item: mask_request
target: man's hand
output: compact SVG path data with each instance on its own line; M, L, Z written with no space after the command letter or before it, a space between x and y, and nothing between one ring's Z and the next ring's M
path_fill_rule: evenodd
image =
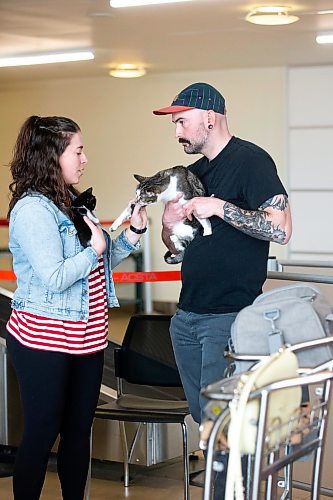
M223 201L219 199L212 196L213 197L196 197L186 202L183 206L184 211L188 219L192 221L192 215L200 219L208 218L214 215L218 215L220 213L224 203Z
M179 253L175 248L173 243L170 238L171 233L173 228L175 224L186 219L186 215L184 210L183 205L180 201L183 196L180 192L173 201L166 203L164 211L162 218L163 229L162 230L162 239L167 248L174 254Z
M176 223L186 219L186 215L182 205L179 202L183 195L180 192L173 201L166 203L162 219L163 226L167 229L171 229Z

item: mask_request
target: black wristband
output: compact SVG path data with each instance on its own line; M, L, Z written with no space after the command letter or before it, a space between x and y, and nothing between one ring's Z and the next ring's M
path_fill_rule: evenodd
M147 230L147 225L145 228L139 229L135 228L134 226L130 225L130 230L137 234L142 234L146 232Z

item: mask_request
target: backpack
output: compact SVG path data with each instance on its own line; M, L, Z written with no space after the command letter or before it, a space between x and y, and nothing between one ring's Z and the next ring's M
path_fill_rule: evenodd
M252 304L242 309L236 317L231 329L231 339L229 345L230 358L235 358L227 370L229 375L233 373L239 373L247 370L256 362L266 356L278 351L282 346L299 344L304 342L331 337L333 333L333 309L319 289L311 285L295 284L284 287L272 289L258 296ZM299 368L314 368L333 359L333 342L327 344L296 351ZM238 356L243 356L248 359L237 359Z

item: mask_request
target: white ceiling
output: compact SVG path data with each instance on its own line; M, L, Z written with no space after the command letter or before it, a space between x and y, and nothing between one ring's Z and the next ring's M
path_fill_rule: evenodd
M246 13L256 5L273 5L273 0L253 2L249 0L193 0L189 2L118 9L112 9L107 0L0 0L0 57L50 51L68 50L82 48L93 48L96 60L92 61L17 68L0 68L0 83L60 77L83 76L106 76L111 66L120 63L142 63L150 74L159 74L167 72L265 66L333 64L333 45L316 45L315 36L318 30L333 30L333 14L317 15L318 10L333 9L333 0L300 0L297 4L293 2L274 2L279 5L292 5L294 13L300 17L299 21L291 25L267 27L253 25L244 20Z

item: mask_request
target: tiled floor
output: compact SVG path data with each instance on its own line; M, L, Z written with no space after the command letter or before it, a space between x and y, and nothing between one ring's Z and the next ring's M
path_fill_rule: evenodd
M130 468L130 473L132 480L130 486L125 489L121 480L122 472L122 464L110 462L94 465L90 491L90 500L120 500L128 498L135 500L170 500L183 499L182 464L180 460L172 460L169 465L157 466L150 468L134 466ZM42 495L40 500L61 500L61 495L57 476L55 472L48 472ZM0 500L13 500L11 489L11 478L0 478ZM191 500L198 500L202 498L202 489L197 487L190 486ZM199 466L197 461L195 467Z
M90 500L124 500L129 498L133 500L183 500L182 464L180 460L174 460L168 465L164 464L153 468L144 468L136 467L132 468L131 476L133 477L130 487L125 489L121 481L122 469L121 464L111 463L95 464L93 472L93 478L91 483ZM59 485L57 476L55 472L48 472L42 495L40 500L61 500ZM0 496L1 500L13 500L11 489L11 478L0 478ZM203 491L200 487L190 486L190 496L191 500L201 500ZM310 493L299 490L294 490L293 495L293 500L311 500ZM202 466L203 462L195 462L192 467L197 468ZM330 498L322 495L320 500L327 500Z

